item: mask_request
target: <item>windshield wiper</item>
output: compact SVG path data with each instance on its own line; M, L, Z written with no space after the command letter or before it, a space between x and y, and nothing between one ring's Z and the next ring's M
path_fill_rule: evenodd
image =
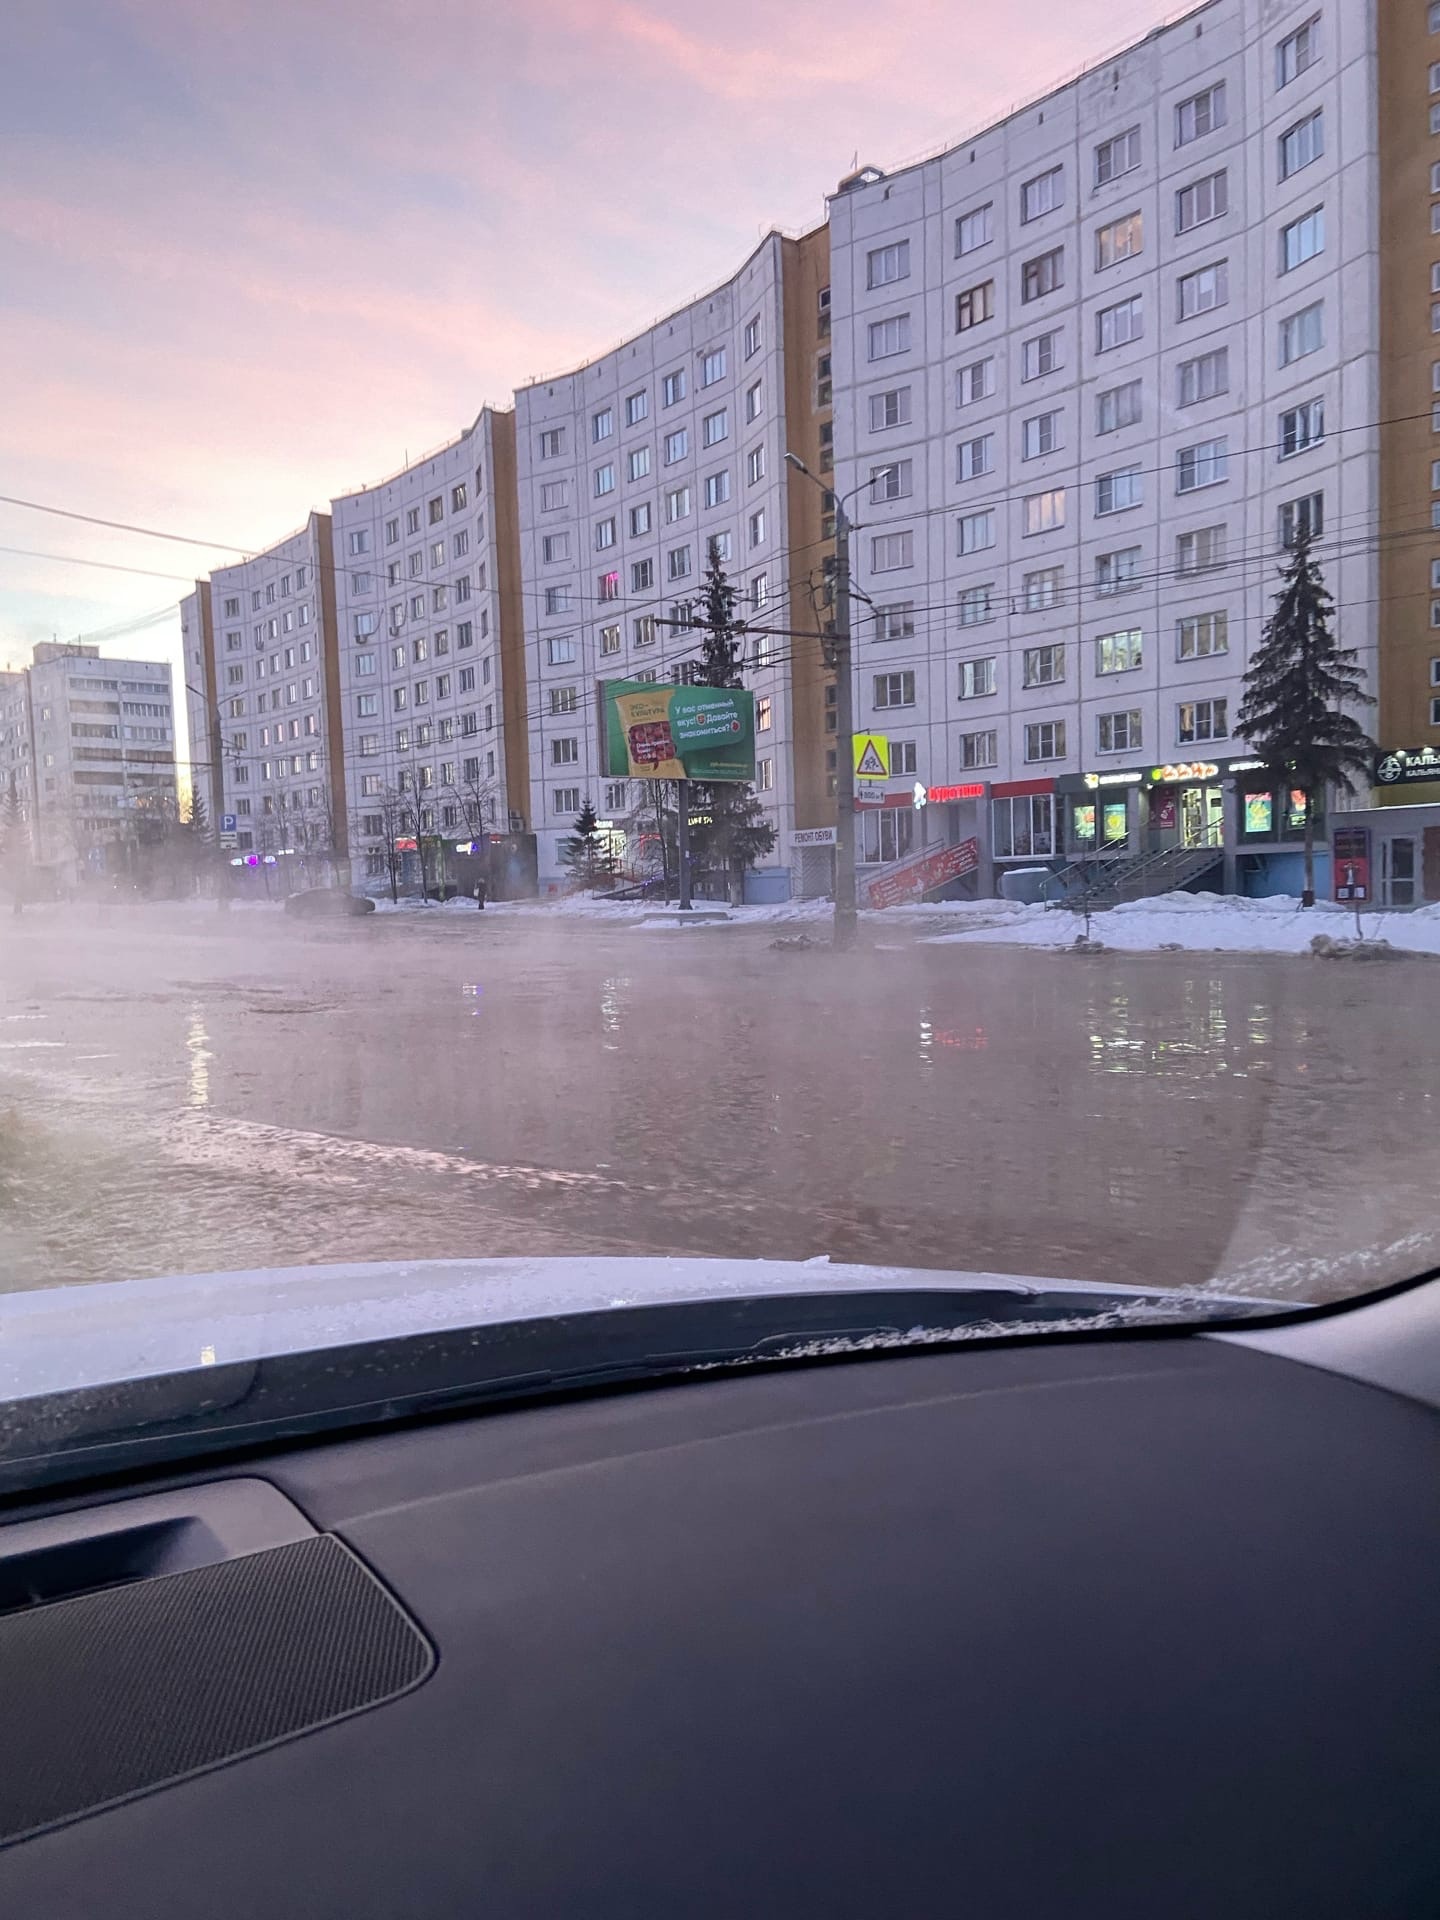
M653 1384L752 1368L801 1365L869 1354L897 1354L1007 1337L1198 1324L1268 1311L1258 1304L1164 1291L1136 1295L1078 1288L1052 1291L1019 1282L1003 1287L764 1295L593 1310L438 1331L236 1362L37 1396L0 1405L0 1495L26 1491L62 1480L450 1411L511 1405L531 1399L633 1384Z

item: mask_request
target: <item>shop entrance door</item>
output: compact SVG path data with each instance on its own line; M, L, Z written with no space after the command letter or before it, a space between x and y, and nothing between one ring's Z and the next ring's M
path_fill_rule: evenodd
M1414 904L1416 896L1416 841L1410 837L1394 837L1381 842L1381 904L1388 907L1406 907Z
M1223 800L1221 787L1214 785L1184 787L1180 792L1181 843L1185 848L1218 847L1223 846Z

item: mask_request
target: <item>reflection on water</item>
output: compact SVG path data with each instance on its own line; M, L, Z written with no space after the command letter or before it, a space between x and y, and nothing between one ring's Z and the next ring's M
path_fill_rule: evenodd
M1430 969L1388 967L1382 985L1308 960L1053 954L914 945L851 958L777 952L745 931L674 941L624 930L536 932L497 920L460 947L448 927L405 925L321 945L269 935L263 951L188 922L157 942L137 922L108 936L103 962L80 941L60 953L29 928L6 961L30 959L9 1002L37 1012L47 1050L6 1060L7 1102L84 1154L86 1194L29 1187L9 1283L321 1260L583 1250L779 1255L1193 1284L1227 1273L1286 1294L1313 1288L1316 1269L1406 1236L1427 1247L1440 1217L1440 1155L1433 1112L1440 1057Z

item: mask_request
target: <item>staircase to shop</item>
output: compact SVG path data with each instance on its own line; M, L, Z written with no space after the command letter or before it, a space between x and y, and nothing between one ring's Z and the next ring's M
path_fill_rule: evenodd
M1224 851L1218 847L1176 847L1139 855L1096 861L1080 861L1061 870L1049 883L1047 906L1075 911L1092 911L1181 889L1223 863Z

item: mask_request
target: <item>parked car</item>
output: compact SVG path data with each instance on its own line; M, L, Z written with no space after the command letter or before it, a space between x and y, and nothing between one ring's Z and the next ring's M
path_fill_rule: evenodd
M288 896L285 902L285 912L303 918L334 918L359 916L375 912L375 901L369 897L334 888L316 888L301 891Z

